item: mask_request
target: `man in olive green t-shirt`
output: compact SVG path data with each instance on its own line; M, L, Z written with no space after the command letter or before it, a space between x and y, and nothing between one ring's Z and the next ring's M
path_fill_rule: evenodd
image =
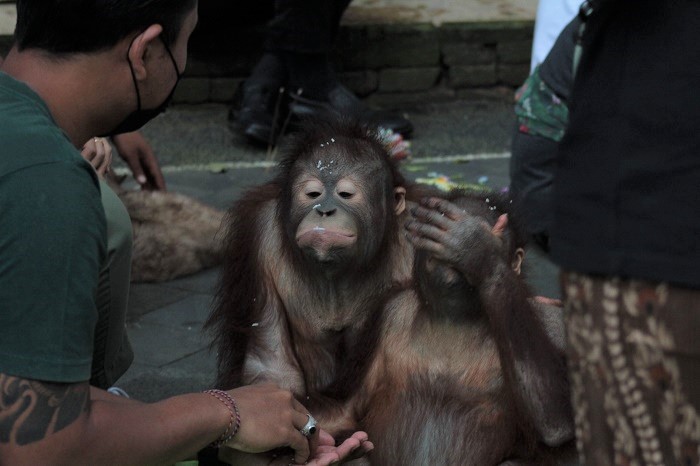
M96 135L111 135L132 132L164 110L187 64L187 42L197 23L197 0L17 0L16 42L0 67L0 328L0 464L52 465L57 464L122 465L170 464L189 457L212 442L245 453L257 453L291 445L295 455L281 460L323 466L344 459L353 449L369 450L366 434L358 432L338 447L320 428L310 439L300 431L309 423L309 412L289 392L268 384L181 395L150 404L113 396L90 383L93 360L93 341L100 338L95 298L101 264L109 262L106 240L109 229L100 198L99 182L93 169L80 155L77 148Z
M99 270L106 253L106 225L97 176L91 166L83 159L60 129L56 126L46 105L38 95L27 86L0 72L0 139L3 143L3 153L13 155L0 157L0 218L3 224L0 239L0 303L4 304L0 317L0 328L28 328L32 330L1 335L0 342L1 370L31 377L66 382L79 378L90 378L93 342L92 333L97 317L94 301L94 292Z

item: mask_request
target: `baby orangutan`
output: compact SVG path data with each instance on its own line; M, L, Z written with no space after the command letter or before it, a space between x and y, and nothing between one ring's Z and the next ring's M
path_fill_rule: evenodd
M457 191L447 199L430 198L411 209L414 217L405 224L410 240L417 249L414 268L415 286L398 293L387 305L375 358L356 400L360 426L368 432L376 446L370 461L372 465L480 465L548 464L550 447L559 447L573 438L573 425L564 354L561 347L561 315L537 310L519 273L524 251L517 230L506 213L510 203L495 193L472 194ZM546 329L555 329L555 335L549 336Z

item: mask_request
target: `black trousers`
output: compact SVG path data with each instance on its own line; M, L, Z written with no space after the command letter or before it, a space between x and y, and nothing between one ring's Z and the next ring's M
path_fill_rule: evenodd
M217 29L246 28L267 23L265 45L266 50L276 52L281 51L303 53L325 53L329 51L338 32L340 21L351 0L259 0L255 2L249 2L225 0L210 0L200 3L199 11L200 21L199 29L213 30Z
M324 53L328 52L337 34L342 15L352 0L275 0L274 5L274 15L268 26L266 48L270 51L284 51L302 53Z

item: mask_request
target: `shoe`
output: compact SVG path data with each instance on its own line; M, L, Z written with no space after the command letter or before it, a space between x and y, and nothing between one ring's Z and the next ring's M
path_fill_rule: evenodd
M279 131L279 122L285 117L281 113L286 114L288 100L282 87L269 83L262 84L247 80L240 84L234 96L233 104L229 112L229 121L235 122L239 130L253 143L266 146L274 143L275 133Z
M379 130L390 130L405 137L409 137L413 130L413 125L409 120L393 112L371 108L363 102L348 89L341 84L337 84L328 92L326 101L307 99L301 94L290 94L289 110L296 119L314 118L329 114L341 116L349 116L356 119L362 123Z

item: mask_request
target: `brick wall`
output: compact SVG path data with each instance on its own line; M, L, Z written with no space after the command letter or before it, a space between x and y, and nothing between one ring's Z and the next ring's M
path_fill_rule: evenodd
M417 93L439 88L458 91L464 89L489 87L502 85L516 87L524 81L529 71L533 24L532 20L495 22L449 23L438 27L430 24L358 25L346 25L341 28L333 56L334 65L342 82L362 97L396 93ZM188 68L174 96L175 103L229 102L240 82L245 79L261 54L264 35L263 25L248 27L214 27L198 30L192 40ZM0 55L9 50L11 40L10 36L0 36Z
M342 27L333 54L334 65L342 82L360 96L423 92L439 87L455 90L503 85L513 87L519 86L528 75L532 42L533 21L507 22L454 23L438 27L428 24L392 25L351 25ZM224 38L215 33L194 38L187 72L175 96L175 101L180 103L229 102L237 86L248 74L262 52L263 29L233 32Z

